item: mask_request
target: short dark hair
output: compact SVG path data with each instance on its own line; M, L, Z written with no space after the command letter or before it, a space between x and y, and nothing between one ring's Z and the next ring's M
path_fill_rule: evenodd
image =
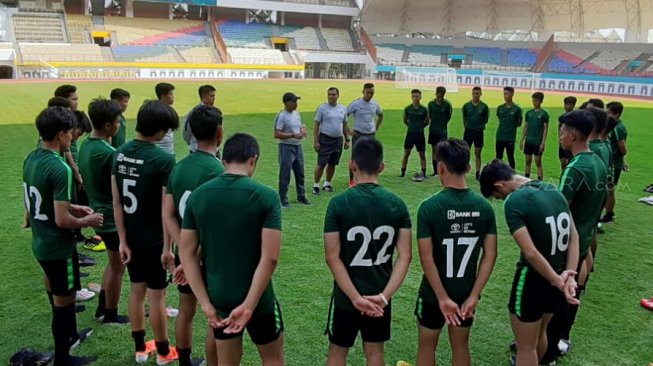
M199 87L198 92L200 99L212 92L214 92L217 90L211 85L203 85Z
M54 97L53 97L48 100L47 107L53 107L58 106L66 108L70 108L70 103L68 99L63 97L56 96Z
M559 122L567 126L575 129L581 133L586 139L594 128L595 122L594 116L591 111L587 110L578 110L566 113L559 117Z
M225 163L244 163L253 157L260 157L260 150L259 145L255 137L249 134L243 133L236 133L227 139L223 149L223 154L222 158Z
M508 91L514 93L515 89L513 87L509 86L505 86L503 89L503 91Z
M352 156L351 158L362 172L369 174L377 174L383 161L383 145L377 140L370 137L364 137L358 139L352 150Z
M617 101L612 101L614 102L609 102L607 105L607 109L611 111L614 114L616 114L620 116L622 115L624 108L623 104L622 103Z
M71 94L76 93L77 87L72 85L65 84L56 88L54 92L54 96L62 97L64 98L68 98Z
M108 123L112 123L116 118L122 114L122 109L116 100L109 100L102 98L94 98L88 106L88 112L93 128L100 131Z
M443 86L438 86L436 89L435 93L438 94L440 93L445 94L446 92L446 88Z
M173 84L163 82L158 84L155 87L155 92L158 99L161 99L163 96L168 94L176 88L172 85Z
M35 124L41 138L45 141L53 141L59 132L72 130L76 124L76 118L72 111L64 107L57 106L47 108L40 112L35 121Z
M606 127L605 132L608 133L612 132L617 125L618 123L618 119L613 116L609 116L607 119Z
M421 90L417 89L412 89L411 91L411 95L416 93L420 95L422 94Z
M137 115L137 122L135 130L143 135L147 137L153 136L160 131L176 130L179 126L179 118L175 110L168 105L160 101L146 100L140 108Z
M594 121L593 132L597 133L601 133L606 127L607 123L607 113L603 109L598 107L593 106L586 109L594 116Z
M472 91L482 91L482 88L479 86L474 86L472 89Z
M123 89L119 88L114 88L110 93L110 98L113 100L119 100L125 98L129 98L131 97L129 92Z
M588 101L586 101L582 103L579 107L580 110L584 110L587 109L588 106L590 102Z
M338 96L339 96L339 89L336 87L331 87L329 88L328 88L327 92L331 91L335 91Z
M483 167L479 179L480 187L482 195L487 198L492 196L495 189L494 184L499 181L510 181L516 174L515 170L509 166L509 165L498 159L494 159L492 162Z
M593 98L588 100L588 102L592 104L595 108L596 107L603 109L605 106L604 101L598 98Z
M77 123L76 124L75 128L77 129L81 129L84 133L89 133L92 131L92 127L91 122L88 117L83 111L78 110L73 112L76 118Z
M218 108L211 106L200 105L192 110L191 114L188 117L187 122L193 134L198 141L208 141L213 139L216 135L217 129L222 126L223 120L222 112Z
M544 94L541 92L536 92L532 94L532 99L536 99L542 102L544 98Z
M376 86L372 83L365 83L363 87L363 90L374 88Z
M463 140L451 138L449 140L438 143L436 147L436 158L438 162L442 162L446 166L448 171L457 175L464 175L468 169L470 158L470 149L468 144Z
M576 105L577 101L577 98L574 96L568 96L563 99L563 103L566 104Z

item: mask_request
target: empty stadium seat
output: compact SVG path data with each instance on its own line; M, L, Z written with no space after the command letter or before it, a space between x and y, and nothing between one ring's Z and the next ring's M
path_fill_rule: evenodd
M89 33L92 28L92 21L90 16L71 14L66 15L66 22L67 28L71 43L90 43L90 38Z
M209 47L178 47L175 49L179 52L186 62L191 63L217 63L221 62L218 55L217 51L213 48Z
M105 28L106 30L115 32L119 45L159 45L182 46L211 46L212 42L207 33L204 22L199 21L138 18L110 17L105 17Z
M390 65L397 65L401 63L404 52L404 45L388 44L380 44L376 46L377 52L377 57L381 64Z
M530 68L534 66L537 60L537 54L539 50L526 49L522 48L511 48L507 50L508 62L509 66L526 67Z
M253 23L247 24L243 22L233 21L218 21L218 29L227 47L250 48L270 48L269 44L265 40L273 35L273 31L272 26L267 24Z
M116 61L127 62L158 62L173 63L184 62L177 57L176 57L174 49L164 46L154 46L132 45L120 45L112 47L112 48Z
M315 28L311 27L293 26L280 26L281 36L294 39L296 49L305 50L321 50L320 44L316 33Z
M57 45L23 44L19 44L23 61L34 62L44 61L45 62L101 62L106 61L99 46L95 44L61 44Z
M355 50L352 44L352 39L350 33L348 29L328 28L321 28L321 31L327 43L329 50L334 51L340 51L351 52L355 51Z
M501 48L493 47L465 47L465 53L473 55L473 64L501 65L502 61L502 52Z
M447 54L453 51L453 47L449 46L430 46L418 45L416 46L411 46L410 52L408 60L411 65L418 66L428 66L441 65L441 54Z
M626 60L631 60L637 57L642 52L636 51L627 51L605 50L592 60L592 63L603 69L608 70L613 70L621 63Z
M286 63L281 51L274 49L261 49L237 48L229 48L229 53L233 63L242 64L286 64Z
M18 12L12 16L15 36L17 42L66 42L66 37L63 24L63 20L59 14L45 13L36 13Z

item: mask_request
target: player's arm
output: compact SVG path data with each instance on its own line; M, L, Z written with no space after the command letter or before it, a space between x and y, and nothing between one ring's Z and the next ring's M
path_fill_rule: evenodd
M425 117L424 126L425 127L426 127L430 124L431 120L429 116L428 115Z
M447 103L449 104L449 108L447 109L447 113L445 117L445 124L448 124L450 121L452 117L453 112L453 108L451 104L452 103Z
M65 151L64 153L67 164L70 166L73 172L75 181L80 185L83 185L83 180L80 173L79 169L73 158L72 153L69 151Z
M163 218L166 229L172 240L179 245L180 241L181 227L176 214L176 209L173 195L169 193L164 194L162 210L163 208Z
M376 130L378 131L383 121L383 112L381 111L379 111L378 115L377 113L376 124Z
M163 248L161 258L161 262L165 269L169 270L172 274L175 268L174 260L174 256L172 248L172 242L173 238L167 226L166 217L165 213L163 213L163 206L162 208L162 214L161 221L162 219L163 237ZM167 195L165 185L162 189L162 202L166 202L165 201Z
M516 125L517 127L521 126L523 121L523 117L521 109L520 108L516 121Z
M520 142L520 149L522 150L524 149L525 139L528 129L528 120L526 120L522 131L522 136Z
M483 112L481 117L482 119L483 124L487 124L489 121L489 107L486 106L486 107Z
M103 221L103 214L95 213L89 208L84 206L71 205L69 201L62 201L54 200L55 218L55 222L58 227L64 229L74 229L90 227L97 227L102 225Z
M562 290L565 284L565 282L560 275L557 274L547 261L537 249L535 246L526 226L523 226L512 233L513 237L518 245L522 254L526 260L537 272L554 286Z
M466 127L467 125L467 114L466 109L464 104L462 110L462 115L463 127Z
M433 245L431 237L418 238L418 249L420 260L424 275L435 294L446 321L447 324L460 325L460 317L462 317L462 313L457 304L450 299L445 289L438 272L433 255Z
M285 123L278 115L275 123L274 138L282 140L294 138L300 134L296 134L292 132L282 132Z
M566 269L563 273L563 278L565 281L565 285L563 291L564 294L568 303L573 304L579 304L580 302L576 297L577 284L575 278L577 268L579 259L579 237L573 219L570 222L570 236L567 250Z
M627 153L626 139L622 139L618 141L618 147L619 153L621 156L625 156Z
M124 211L120 196L115 175L112 175L111 179L112 193L112 202L113 206L114 220L119 238L119 250L123 264L127 264L131 259L131 251L127 242L125 225L124 220Z
M391 275L387 284L383 291L379 296L383 295L382 300L389 301L394 295L405 279L412 259L412 230L407 228L400 229L396 245L398 256L395 262Z
M404 125L408 126L408 119L406 114L404 111L403 117L403 121Z
M543 125L543 129L542 142L540 148L541 151L543 151L545 147L548 134L548 127L549 123L548 122L544 122Z

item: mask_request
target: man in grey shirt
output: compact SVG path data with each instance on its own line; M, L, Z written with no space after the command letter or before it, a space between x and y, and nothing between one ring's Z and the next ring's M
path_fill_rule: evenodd
M347 108L347 115L354 115L352 138L352 147L356 142L358 138L374 138L383 120L383 112L380 106L373 98L375 91L375 86L371 83L367 83L363 85L362 97L352 102ZM353 187L355 184L352 171L349 171L350 179L349 187Z
M206 106L214 106L216 97L216 90L213 86L209 85L203 85L199 87L198 92L201 102L190 111L186 117L186 120L184 125L183 136L184 139L189 146L190 153L196 152L197 148L197 140L193 134L188 121L188 116L190 116L196 108L203 105Z
M307 135L306 127L302 125L300 114L296 110L299 97L292 93L288 92L283 95L282 100L284 104L284 109L278 113L275 122L274 137L280 140L279 147L279 193L282 207L286 208L290 207L287 195L290 181L291 170L294 173L297 193L297 202L307 205L310 204L305 195L304 158L303 154L302 141Z
M158 100L170 106L174 105L174 92L175 88L172 84L166 83L160 83L155 86L155 92ZM174 156L175 156L174 139L174 135L172 130L168 130L164 138L159 141L154 143L158 147Z
M333 188L331 184L335 170L335 166L339 164L342 152L344 134L344 148L348 150L350 141L348 136L346 107L338 102L339 94L338 88L332 87L327 90L327 96L328 102L321 104L318 108L314 120L314 146L315 150L318 154L317 165L315 169L314 176L313 195L320 195L319 183L326 166L326 178L322 190L329 192L333 192Z

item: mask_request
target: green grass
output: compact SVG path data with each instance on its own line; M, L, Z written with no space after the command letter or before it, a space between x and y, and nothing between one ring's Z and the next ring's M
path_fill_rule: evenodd
M653 139L653 132L649 126L653 113L644 102L625 100L624 120L630 132L628 161L632 171L622 175L623 185L618 195L617 222L607 225L607 233L601 236L597 263L572 336L574 351L561 362L565 365L644 365L653 360L653 314L637 305L640 298L653 296L653 260L650 255L651 207L638 203L643 187L651 183L651 167L647 147ZM4 279L0 291L0 360L7 360L16 349L28 346L43 350L53 348L50 326L51 315L43 289L41 271L31 252L31 232L19 229L22 219L21 167L23 159L34 146L37 136L32 122L57 85L50 83L4 84L0 90L0 105L3 115L0 121L0 145L2 149L0 188L3 206L0 216L0 278ZM323 335L332 280L323 258L321 228L329 194L312 198L312 207L293 206L284 212L284 233L281 259L274 277L275 288L283 308L286 331L286 360L289 365L312 365L325 363L328 340ZM271 135L274 114L281 109L281 93L292 91L303 97L299 107L305 123L311 126L314 108L325 99L327 87L333 84L341 87L341 101L345 104L360 96L361 82L256 81L252 82L218 82L217 103L226 115L225 128L227 135L240 131L249 132L259 138L262 154L255 178L277 188L278 167L276 143ZM500 202L492 202L498 214L499 254L495 270L484 292L471 335L472 356L476 365L508 365L507 345L512 338L506 306L518 251L507 231ZM381 182L405 200L414 219L419 202L442 188L437 178L418 184L398 177L405 128L401 122L401 109L410 102L408 90L395 90L392 84L379 84L376 97L385 110L385 119L378 138L385 144L386 171L381 175ZM417 336L413 308L421 273L415 245L414 259L406 281L394 299L393 337L386 347L387 365L402 359L414 362ZM90 309L78 316L79 327L93 326L96 332L76 353L99 356L98 365L126 365L134 363L129 327L101 327L92 318L95 300L88 304ZM96 95L107 95L111 88L120 86L132 92L131 106L127 113L129 134L133 133L135 115L142 100L152 96L154 83L132 82L77 82L83 107ZM197 82L175 82L177 87L175 107L181 116L197 103ZM545 156L545 178L557 182L559 171L555 128L550 131ZM469 99L469 89L447 95L455 107L449 136L462 137L460 106ZM489 161L493 156L496 121L494 116L488 126L483 161ZM194 354L203 352L202 334L205 329L205 318L198 314L195 323ZM561 113L562 95L548 94L544 105L555 119ZM315 158L310 137L305 144L307 187L310 184ZM100 264L90 269L91 276L82 283L99 282L106 258L104 253L93 254ZM258 356L247 339L243 364L259 365ZM486 91L484 98L494 113L501 100L500 92ZM445 335L438 350L440 364L450 364L450 354ZM356 366L365 362L358 342L350 354L349 363ZM337 191L342 192L346 186L346 170L340 166L334 183ZM530 93L519 92L515 99L526 110L530 105ZM186 147L177 132L177 157L185 156ZM418 172L418 159L414 153L409 163L409 173ZM170 287L167 303L176 305L177 291ZM127 289L125 285L120 306L126 312ZM523 156L517 153L517 166L523 168ZM169 328L173 344L174 319ZM478 189L477 184L470 178L470 187Z

